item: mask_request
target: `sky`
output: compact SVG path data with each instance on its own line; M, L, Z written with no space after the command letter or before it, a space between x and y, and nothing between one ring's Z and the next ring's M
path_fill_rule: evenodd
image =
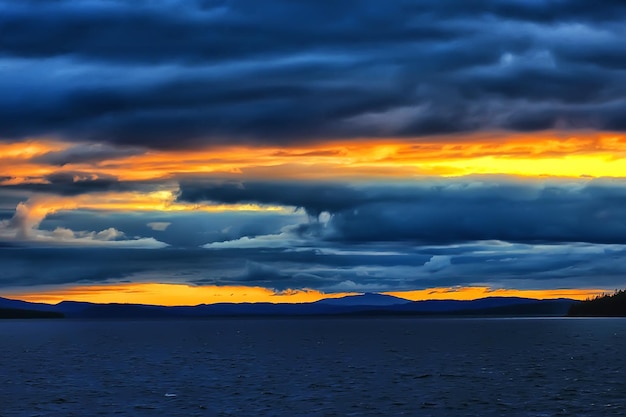
M362 292L384 292L411 298L474 298L491 295L583 298L626 285L626 3L621 0L426 0L420 1L318 0L0 0L0 295L34 301L76 300L181 304L226 301L298 302Z

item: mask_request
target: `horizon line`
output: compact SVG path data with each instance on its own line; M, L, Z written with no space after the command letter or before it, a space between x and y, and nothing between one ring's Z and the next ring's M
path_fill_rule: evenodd
M261 287L227 286L193 286L188 284L158 283L119 283L46 289L26 291L22 288L4 291L2 297L13 300L54 305L64 302L85 302L97 304L134 304L160 306L166 307L207 305L224 303L239 304L267 303L274 304L304 304L329 299L368 294L386 295L404 299L409 302L418 301L446 300L451 301L468 301L491 297L517 297L541 300L563 298L583 300L607 293L611 290L594 288L574 289L569 288L551 289L519 289L493 288L485 286L437 287L426 289L394 291L385 290L326 292L310 289L290 289L279 291Z

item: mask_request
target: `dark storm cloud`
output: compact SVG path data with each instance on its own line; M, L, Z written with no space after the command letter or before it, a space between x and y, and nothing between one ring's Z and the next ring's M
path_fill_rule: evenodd
M94 59L130 62L186 61L190 62L207 61L211 62L253 55L263 55L338 44L356 44L382 40L413 39L436 39L450 36L455 31L433 25L394 25L394 20L401 11L421 12L410 6L381 7L379 2L341 1L326 5L315 2L293 2L281 0L262 5L252 0L213 2L181 1L135 2L131 4L124 2L48 1L38 2L4 1L3 29L6 34L0 44L4 50L15 55L42 57L61 55L85 56ZM352 32L364 23L373 24L369 31ZM320 23L327 26L325 32L317 33ZM356 17L367 18L366 22L359 22ZM350 17L355 10L359 14ZM155 48L155 40L160 41Z
M22 190L11 190L6 187L0 187L0 210L4 213L15 213L15 208L19 203L28 199L30 193Z
M292 288L309 288L327 291L372 291L403 290L462 285L488 285L521 288L571 288L576 287L613 288L622 285L626 267L623 261L626 251L625 246L584 244L535 246L531 245L504 245L500 242L440 248L449 255L434 255L439 250L434 247L415 248L398 246L386 256L384 247L378 247L379 255L358 254L358 248L352 247L349 253L318 251L251 250L157 249L153 250L66 248L29 248L0 244L0 261L3 267L0 273L0 287L22 287L64 284L91 284L125 282L161 282L203 285L249 285L281 290Z
M305 183L287 182L283 183L263 182L218 182L214 181L200 182L182 180L180 184L180 193L177 200L194 203L211 201L228 204L247 203L253 203L269 205L281 205L292 206L305 209L308 214L316 216L325 211L335 212L351 208L363 203L370 199L357 190L345 185L326 183Z
M104 174L99 174L90 172L70 171L63 171L49 174L37 179L46 182L28 182L10 185L0 186L0 191L4 193L8 190L22 191L51 194L63 196L73 196L85 194L104 192L115 192L136 191L138 190L147 191L158 188L162 185L154 181L119 181L116 177Z
M143 151L131 148L127 149L114 147L102 144L80 144L61 151L52 151L36 157L32 159L32 161L46 164L62 166L69 164L91 163L126 157L141 154Z
M286 275L276 268L262 263L247 261L245 271L242 275L235 277L234 281L240 283L244 283L248 285L261 285L268 286L277 285L278 282L285 280L289 280L290 276Z
M225 142L290 144L296 140L374 136L413 136L495 129L529 131L557 128L625 130L624 117L626 34L626 4L621 1L590 2L585 0L543 1L398 1L392 2L343 0L330 2L273 0L261 3L255 0L122 2L118 1L1 1L0 6L0 138L9 139L39 135L162 148ZM90 160L90 149L42 157L47 163L60 164Z
M531 21L539 24L569 22L581 23L620 22L626 12L623 2L616 0L592 4L585 0L547 2L514 0L506 1L483 0L469 3L457 0L383 3L373 0L342 0L327 4L311 1L294 2L286 0L277 0L261 5L253 0L219 1L166 1L129 3L121 1L40 1L4 0L2 26L4 35L0 44L5 53L21 56L47 57L57 55L75 55L104 60L157 62L175 60L214 62L222 59L339 45L356 45L382 41L443 39L464 33L460 29L435 22L455 19L468 20L489 16L497 20Z
M221 183L181 182L179 200L188 202L251 203L300 207L313 216L326 212L331 213L328 222L324 227L318 223L304 224L293 230L302 236L317 236L322 239L356 243L361 242L402 241L445 244L457 242L496 240L515 242L569 242L626 243L626 214L622 208L626 203L626 184L618 180L602 180L570 182L537 183L481 181L480 177L469 180L453 180L431 181L410 185L354 185L311 183L304 184L267 182Z
M148 271L169 271L186 270L196 268L202 263L215 266L216 262L211 260L209 256L200 256L198 251L182 250L155 251L150 250L57 248L18 248L12 249L0 250L0 259L4 267L0 275L0 282L2 286L21 286L44 285L74 283L97 283L109 280L120 281L130 277L131 275Z
M264 251L239 249L212 251L201 249L165 249L143 250L132 249L40 248L2 247L0 251L0 258L3 268L0 272L0 287L85 283L95 283L111 281L122 282L128 279L153 282L163 280L167 282L196 283L219 285L255 285L279 289L299 287L319 288L321 284L330 286L356 274L352 269L358 262L364 265L377 265L381 260L369 258L322 255L313 251L297 252L270 249ZM415 257L411 256L399 261L395 260L395 264L415 264Z

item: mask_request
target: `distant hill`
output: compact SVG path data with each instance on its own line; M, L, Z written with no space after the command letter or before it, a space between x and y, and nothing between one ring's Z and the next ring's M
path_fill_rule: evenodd
M576 303L571 306L568 312L568 316L581 316L626 317L626 290L621 290L609 295L600 296L593 299Z
M541 300L529 298L515 297L487 297L473 300L433 300L417 301L406 304L395 306L390 306L390 310L398 312L426 314L470 314L474 315L481 314L501 314L506 315L508 310L512 315L533 315L538 313L542 309L537 306L542 305L546 313L555 311L549 315L565 315L570 305L576 301L569 299L557 299ZM564 310L562 306L566 306ZM548 308L549 305L553 307Z
M411 303L411 301L406 299L389 295L374 293L364 293L366 294L339 297L341 298L328 298L315 302L316 304L320 304L340 306L387 306Z
M575 301L570 299L555 299L551 300L532 300L528 302L505 305L461 311L454 312L457 314L480 316L499 316L508 317L531 316L565 316Z
M311 303L288 304L256 303L224 303L169 307L153 305L110 303L106 304L66 301L53 305L0 298L0 308L5 309L57 314L68 318L111 319L133 318L142 319L179 318L235 317L338 316L505 316L565 316L576 301L569 299L540 300L516 297L489 297L470 301L458 300L440 300L410 301L402 298L381 294L366 293L359 295L325 299Z
M0 308L13 309L27 309L39 311L56 311L56 306L48 304L40 303L34 303L0 297Z

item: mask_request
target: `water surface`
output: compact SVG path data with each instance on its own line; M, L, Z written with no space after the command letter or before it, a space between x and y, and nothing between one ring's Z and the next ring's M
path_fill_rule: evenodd
M626 319L410 319L404 318L310 319L222 319L183 321L82 321L64 320L0 321L0 416L373 416L591 416L626 415Z

